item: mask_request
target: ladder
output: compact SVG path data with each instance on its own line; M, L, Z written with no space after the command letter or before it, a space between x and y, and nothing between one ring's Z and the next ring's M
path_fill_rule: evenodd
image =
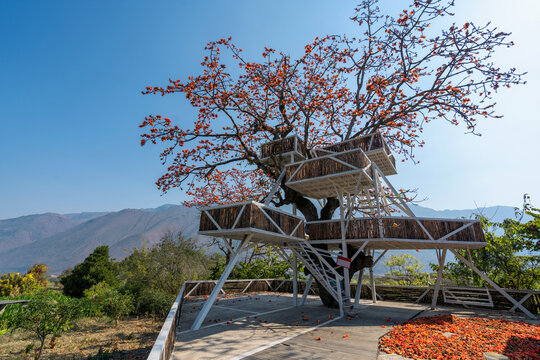
M344 316L344 306L349 305L350 299L345 293L343 283L343 276L336 270L339 266L334 267L330 264L334 262L335 253L323 249L315 248L305 240L287 244L287 246L297 257L309 271L336 301L339 305L340 315Z

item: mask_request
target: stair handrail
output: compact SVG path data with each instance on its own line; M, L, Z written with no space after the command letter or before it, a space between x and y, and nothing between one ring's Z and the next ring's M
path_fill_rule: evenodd
M318 252L307 240L303 239L299 242L308 247L310 251L314 253L321 263L323 263L333 274L334 275L341 280L343 279L343 276L336 271L334 267L327 262Z

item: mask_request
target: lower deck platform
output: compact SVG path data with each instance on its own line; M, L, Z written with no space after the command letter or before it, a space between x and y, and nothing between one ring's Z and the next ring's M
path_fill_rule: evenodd
M326 308L317 296L308 296L304 306L294 307L292 295L283 293L260 293L256 294L225 295L220 297L208 315L205 324L198 330L193 331L189 329L203 303L204 297L186 300L183 309L174 347L172 359L331 359L351 358L377 359L378 338L391 329L392 325L406 321L426 309L426 305L385 301L374 304L370 301L362 300L359 309L352 311L350 316L339 317L339 310Z

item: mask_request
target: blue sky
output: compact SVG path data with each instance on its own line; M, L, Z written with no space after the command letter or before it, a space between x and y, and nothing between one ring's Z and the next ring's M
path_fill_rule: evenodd
M141 96L140 91L147 85L165 84L168 78L183 78L199 72L205 42L231 36L250 58L257 60L264 45L295 55L316 36L330 33L353 34L357 28L348 20L356 1L298 1L216 1L196 2L164 1L0 1L0 120L2 137L0 143L0 219L45 212L111 211L126 208L154 207L166 203L180 203L184 198L178 190L162 196L153 183L163 171L158 156L159 148L139 147L139 124L146 115L159 112L187 125L191 122L193 112L181 96ZM425 131L426 147L417 153L420 164L399 164L398 173L392 180L399 187L419 188L420 197L429 198L422 205L440 209L470 208L494 205L520 205L522 193L528 192L536 204L540 204L540 175L538 137L540 125L536 108L540 91L539 42L536 32L540 4L535 1L458 1L454 21L461 24L469 20L480 23L491 21L501 29L512 32L516 46L497 55L498 63L527 71L527 85L511 89L500 94L497 99L503 119L483 121L479 127L483 137L464 135L464 129L433 123ZM392 13L399 12L398 2L382 0L381 7Z

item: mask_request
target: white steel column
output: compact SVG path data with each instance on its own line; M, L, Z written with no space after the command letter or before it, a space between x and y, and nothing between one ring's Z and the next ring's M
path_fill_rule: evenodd
M344 286L345 294L347 298L347 301L350 301L351 296L351 292L349 274L349 269L345 267L344 268ZM348 258L347 244L344 240L342 243L342 251L343 257Z
M359 272L359 276L357 284L357 287L355 295L354 306L353 304L354 309L357 309L359 304L359 300L361 295L362 281L364 271L363 267Z
M293 271L293 304L294 306L298 306L298 283L297 279L298 271L298 263L296 253L294 253L293 256L293 266L294 264Z
M217 282L215 286L198 315L193 324L190 330L198 330L201 326L207 315L214 303L223 286L237 262L240 256L241 251L243 250L252 238L253 234L250 234L240 243L236 250L232 255L231 259L229 263L226 267L218 282Z
M343 194L341 191L337 194L340 202L340 217L341 221L340 226L341 231L342 247L342 257L348 258L347 248L347 244L345 240L346 232L347 231L345 223L344 208L344 201ZM350 301L351 296L350 286L349 269L345 267L343 268L344 274L344 285L345 295L348 301Z
M307 282L301 299L300 306L302 306L304 305L310 290L313 282L313 276L314 275L310 274Z
M377 301L377 297L375 284L374 279L373 266L369 268L370 278L370 282L372 294L372 299L373 303L376 303ZM373 249L372 255L373 257L375 253Z
M442 279L445 260L447 249L443 249L441 254L440 250L436 249L437 257L439 265L436 282L435 284L433 296L432 298L431 309L435 309L437 302L438 297L441 283Z
M514 299L505 291L490 279L471 262L467 260L458 252L453 249L449 249L456 257L468 266L474 271L488 283L518 308L524 312L528 317L532 319L538 318L520 304Z

